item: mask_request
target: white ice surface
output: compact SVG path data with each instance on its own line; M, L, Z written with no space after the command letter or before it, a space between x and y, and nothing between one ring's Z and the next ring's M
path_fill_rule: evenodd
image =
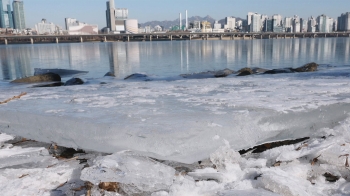
M82 166L75 160L60 161L48 154L48 150L43 147L22 147L16 146L6 143L0 150L0 195L7 196L19 196L28 195L45 196L72 195L76 192L71 189L77 188L83 185L83 183L80 179L80 173ZM7 142L15 137L9 135L0 133L0 137L3 142Z
M30 88L26 85L1 85L0 100L4 100L24 92L29 93L20 99L0 105L0 131L46 142L54 142L64 146L112 153L123 150L130 150L157 158L190 163L206 158L222 144L222 139L228 140L235 150L251 147L264 142L305 137L324 127L332 128L347 117L350 110L350 93L348 72L341 73L329 71L328 72L269 75L257 75L245 77L238 77L198 79L165 80L161 79L147 82L143 81L123 81L110 78L98 79L88 79L86 84L79 86L71 86L52 88ZM104 81L108 84L99 84Z

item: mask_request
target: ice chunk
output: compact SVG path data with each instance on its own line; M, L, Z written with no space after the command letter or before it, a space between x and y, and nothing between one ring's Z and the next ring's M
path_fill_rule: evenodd
M188 176L184 176L180 175L176 177L176 178L173 185L171 186L170 190L169 195L174 196L180 196L189 195L193 196L214 195L219 191L224 190L224 185L218 183L214 181L203 181L195 182L195 180Z
M235 195L244 196L279 196L281 195L271 192L267 191L263 189L251 189L249 190L230 190L222 191L217 194L220 196L231 196Z
M97 184L101 182L117 182L121 183L121 187L127 194L135 194L145 192L153 192L161 190L167 190L173 182L175 171L174 169L170 167L155 161L149 158L129 152L121 152L102 157L98 157L94 160L94 164L92 167L86 168L82 171L81 180L88 181Z
M222 173L224 177L223 177L222 181L226 182L230 182L235 181L239 179L243 176L243 172L239 164L241 157L239 153L232 149L231 149L230 145L228 141L224 140L225 145L221 147L216 151L210 155L210 159L220 173Z
M218 172L215 169L211 168L206 168L204 169L198 169L193 172L189 172L188 175L192 177L196 180L215 180L219 182L223 182L224 178L223 174Z
M270 170L263 173L261 177L258 178L259 185L260 187L285 196L297 196L304 195L302 196L314 195L313 192L311 183L305 179L299 178L294 177L283 171L278 168L277 168L272 170Z
M241 157L240 154L232 149L228 141L224 140L225 145L221 147L216 151L210 155L210 159L215 166L220 170L230 169L231 164L238 163L239 163Z
M77 162L71 162L69 163L61 164L57 166L48 168L19 169L4 169L0 170L0 185L1 195L9 195L13 196L32 195L40 196L47 195L64 195L64 193L72 190L61 187L66 184L75 185L76 181L74 181L75 175L80 174L81 169Z
M6 141L8 141L14 139L14 136L13 136L6 134L0 133L0 148L2 148L2 147Z

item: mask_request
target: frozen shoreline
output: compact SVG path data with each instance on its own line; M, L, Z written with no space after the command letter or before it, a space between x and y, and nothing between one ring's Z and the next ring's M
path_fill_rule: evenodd
M0 168L0 185L6 195L23 195L27 194L42 195L83 194L88 191L95 195L100 195L102 190L97 186L102 182L112 182L118 194L129 195L175 196L180 195L304 195L350 195L350 174L348 159L350 148L350 109L349 68L343 67L313 73L283 74L268 76L257 75L240 78L235 77L203 79L172 80L156 79L148 83L142 80L126 81L110 78L86 79L88 83L78 86L51 88L32 88L28 85L0 85L1 91L7 94L0 94L0 100L6 100L23 92L27 93L19 98L0 105ZM296 144L288 144L259 153L238 154L238 150L247 149L262 143L302 138L310 138ZM92 153L72 155L72 158L59 159L52 156L50 146L53 142L63 146L111 154ZM5 142L14 138L10 135L16 135L41 142L11 144Z
M222 141L222 146L210 155L210 158L197 163L185 164L168 161L161 161L142 156L130 151L124 151L112 154L105 154L89 152L71 154L69 158L62 158L59 154L63 152L64 148L52 146L51 144L23 140L6 134L0 134L0 188L3 195L80 195L89 193L91 195L150 195L154 196L211 195L225 196L234 195L264 195L268 196L281 195L336 195L341 196L350 194L350 173L348 159L350 148L350 119L346 119L333 129L325 129L319 130L309 139L295 144L279 146L260 153L248 153L241 155L232 149L227 141ZM54 157L55 152L58 158Z
M147 156L151 156L160 159L166 159L188 163L192 163L207 157L212 152L222 145L221 139L229 140L235 150L246 149L262 143L307 137L315 130L322 128L333 128L340 121L346 119L350 109L350 92L348 78L349 70L328 70L315 73L289 74L280 74L272 76L258 75L243 77L212 78L208 79L158 80L147 82L142 80L130 81L124 81L111 78L89 79L86 84L79 86L52 88L30 88L26 85L1 87L7 94L0 94L1 101L24 92L28 93L19 99L0 106L0 131L44 142L55 142L62 146L85 149L95 151L110 153L129 149Z

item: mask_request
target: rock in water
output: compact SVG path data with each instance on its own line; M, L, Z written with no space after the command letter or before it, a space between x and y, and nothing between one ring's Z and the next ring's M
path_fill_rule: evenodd
M115 76L115 74L111 72L107 72L104 76L116 77Z
M33 88L44 87L56 87L64 85L64 83L62 82L56 82L54 83L42 84L34 85Z
M217 77L225 77L232 74L234 71L226 68L227 69L221 70L216 72L214 76Z
M294 73L294 69L290 68L286 68L282 69L277 69L269 70L263 73L266 74L273 74L288 73Z
M313 63L309 63L298 68L294 69L294 71L299 72L310 72L317 71L317 69L319 65L317 63L311 62Z
M82 79L78 78L73 78L67 81L66 82L64 85L64 86L79 85L84 84L84 81Z
M60 75L53 73L45 73L45 74L33 76L23 78L19 79L17 79L10 82L12 83L31 83L48 82L60 82L61 80L61 79Z
M48 69L34 68L34 76L40 75L48 73L54 73L60 75L62 77L66 77L78 74L86 74L89 72L87 71L72 70L66 69Z
M132 74L124 78L124 80L135 79L146 79L148 76L144 74L136 73L134 74Z
M245 67L247 68L243 68L237 72L240 73L236 76L243 76L250 75L254 73L251 68Z

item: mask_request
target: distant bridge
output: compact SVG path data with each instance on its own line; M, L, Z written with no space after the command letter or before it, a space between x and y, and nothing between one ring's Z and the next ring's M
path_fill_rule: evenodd
M350 32L315 33L274 33L270 32L262 33L239 33L235 32L215 33L201 33L179 32L173 32L169 33L153 33L131 34L108 34L86 35L38 35L4 36L0 36L0 44L23 44L27 43L31 44L40 43L63 43L86 42L110 42L121 41L125 42L136 41L161 41L184 40L228 40L251 39L285 39L308 38L318 38L341 37L350 37Z

